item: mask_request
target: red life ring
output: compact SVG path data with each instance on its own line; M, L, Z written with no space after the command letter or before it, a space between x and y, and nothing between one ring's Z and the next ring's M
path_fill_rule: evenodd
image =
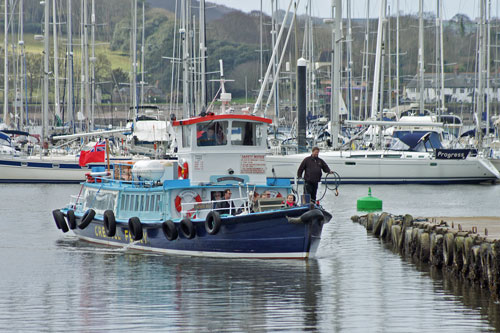
M185 162L181 165L179 163L178 168L178 177L180 177L182 179L188 179L189 175L189 169L188 164L189 163Z
M193 191L187 190L189 191L184 191L180 193L175 198L175 208L179 214L182 210L182 201L184 198L186 194L192 194L193 200L194 198L195 203L199 203L203 201L200 195ZM195 213L196 209L194 207L187 212L187 216L190 217L195 218L196 214Z

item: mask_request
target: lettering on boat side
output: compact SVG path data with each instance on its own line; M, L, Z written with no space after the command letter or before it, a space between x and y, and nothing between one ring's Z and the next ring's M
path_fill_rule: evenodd
M217 182L228 181L228 180L240 182L244 183L245 182L243 178L232 176L224 176L226 177L221 177L217 178Z
M95 229L95 236L101 238L108 239L112 239L120 241L123 239L117 234L112 237L107 236L106 233L104 226L95 226L94 231ZM127 241L130 243L134 242L134 241L130 235L129 230L123 230L124 237L125 241ZM146 244L148 243L147 235L147 232L143 230L143 238L137 243Z
M106 231L104 227L105 226L95 226L94 231L95 229L95 236L102 238L108 238L117 240L121 240L121 238L117 235L110 237L106 235Z
M123 230L125 241L127 241L131 243L136 242L136 241L133 240L129 232L129 230ZM148 243L147 234L144 230L143 232L143 237L139 242L138 240L137 243L146 244Z
M250 154L246 155L242 155L241 158L240 165L242 175L243 174L261 174L265 173L265 155L257 154Z
M471 150L467 149L436 149L436 158L439 159L466 159Z

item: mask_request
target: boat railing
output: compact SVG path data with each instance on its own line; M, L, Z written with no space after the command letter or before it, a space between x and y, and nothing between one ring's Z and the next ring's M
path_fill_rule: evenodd
M233 204L232 210L234 210L231 215L236 215L238 211L238 213L249 213L250 211L249 198L242 197L244 198L238 198L226 200L225 199L219 200L213 200L197 202L181 203L181 217L190 217L203 215L211 211L215 211L219 212L223 211L230 209L226 207L220 207L220 204L225 202Z
M231 215L247 214L251 212L261 212L286 208L283 198L262 198L253 204L249 198L235 198L237 199L221 200L214 200L198 202L185 203L181 203L182 208L181 213L181 217L190 217L203 215L211 211L215 211L219 212L227 210L227 207L219 207L219 204L224 202L233 203L232 209L234 210ZM239 204L236 204L237 200Z
M80 211L83 210L83 200L81 200L81 195L71 195L70 198L69 207L75 211L80 210Z

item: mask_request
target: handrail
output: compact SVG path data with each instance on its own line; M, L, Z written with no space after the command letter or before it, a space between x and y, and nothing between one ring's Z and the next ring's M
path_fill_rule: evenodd
M243 211L249 213L249 199L244 197L240 198L231 199L227 200L223 199L219 200L211 200L207 201L195 202L181 203L181 216L185 217L189 214L194 215L199 215L200 213L214 211L219 211L229 209L227 208L215 208L215 204L223 202L232 202L239 201L243 201L243 205L241 207L237 207L234 204L234 209L236 210L243 207ZM193 207L191 209L187 210L185 206ZM201 208L202 207L206 207L208 203L210 208ZM200 208L202 209L196 209Z

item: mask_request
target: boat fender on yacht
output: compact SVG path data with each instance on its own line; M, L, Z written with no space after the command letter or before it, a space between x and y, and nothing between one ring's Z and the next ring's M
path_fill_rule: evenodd
M164 234L166 238L170 241L174 240L178 238L178 231L173 221L172 220L168 220L162 223L162 229Z
M207 215L206 219L205 220L205 228L207 232L211 235L213 235L217 234L221 226L221 219L219 213L215 211L210 211Z
M76 218L73 210L68 210L66 214L67 221L70 228L71 229L75 229L76 227Z
M137 217L131 217L128 222L130 236L133 241L138 241L142 239L143 237L143 230L142 225L139 218Z
M115 236L116 232L116 223L115 216L112 210L106 210L103 215L103 221L105 230L108 237L112 237Z
M312 209L304 213L299 217L287 217L288 222L291 223L297 224L301 223L308 224L306 223L311 223L316 220L318 220L321 222L323 222L325 218L321 210L317 209Z
M69 230L65 220L64 217L63 213L58 209L52 211L52 213L56 224L58 228L62 230L65 234Z
M78 228L83 229L85 229L92 221L95 216L96 212L92 209L90 209L86 211L81 220L79 224L78 223Z
M189 217L185 217L187 218L182 219L180 223L180 229L185 238L189 239L193 239L195 237L196 233L194 226L190 218Z
M193 198L196 202L197 203L201 203L202 199L200 195L195 192L190 190L187 190L180 193L175 198L175 206L176 210L180 213L182 210L182 201L188 198L189 197ZM193 207L187 214L188 217L193 217L193 219L196 215L194 214L195 210Z

